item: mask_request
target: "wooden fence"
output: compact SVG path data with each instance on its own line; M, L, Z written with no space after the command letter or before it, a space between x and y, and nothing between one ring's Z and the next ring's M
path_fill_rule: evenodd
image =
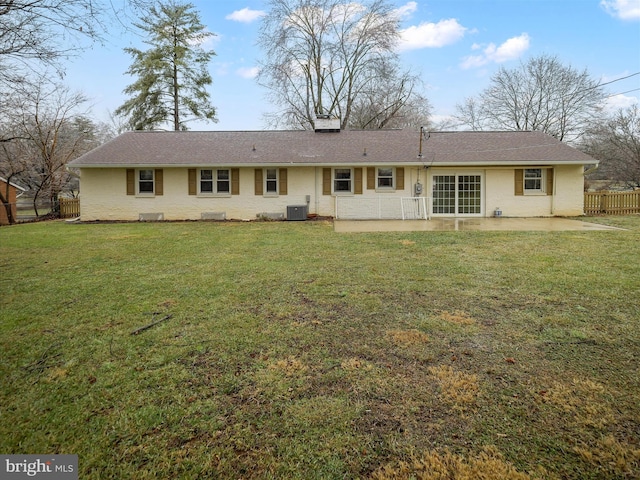
M69 199L65 198L60 198L59 200L60 218L69 218L76 217L80 216L80 202L79 198L73 198Z
M596 192L586 192L584 195L584 211L586 215L599 214L622 215L640 213L640 190L625 192L612 192L608 191Z

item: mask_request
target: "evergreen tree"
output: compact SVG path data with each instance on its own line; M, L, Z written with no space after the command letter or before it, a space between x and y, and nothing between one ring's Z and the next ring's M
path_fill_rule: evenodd
M132 97L115 111L115 115L126 116L129 128L136 130L147 130L156 128L166 122L173 122L173 130L187 130L186 121L198 119L216 122L216 109L210 104L210 95L205 88L213 82L211 76L207 70L207 65L215 51L203 49L203 43L214 34L206 30L192 4L169 0L150 8L148 16L135 26L146 32L145 42L152 47L145 51L134 48L125 49L133 58L133 62L126 74L134 76L138 79L125 89L124 93Z

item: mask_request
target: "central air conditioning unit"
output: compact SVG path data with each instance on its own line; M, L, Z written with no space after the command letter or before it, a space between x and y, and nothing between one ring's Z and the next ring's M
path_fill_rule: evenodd
M308 210L308 205L292 205L287 207L287 221L302 221L307 220Z

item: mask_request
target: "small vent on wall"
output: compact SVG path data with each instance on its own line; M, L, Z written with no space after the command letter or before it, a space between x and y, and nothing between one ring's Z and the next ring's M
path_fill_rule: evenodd
M215 220L219 221L226 220L226 212L202 212L201 215L201 219L204 220Z
M163 221L164 219L164 213L139 213L139 221Z

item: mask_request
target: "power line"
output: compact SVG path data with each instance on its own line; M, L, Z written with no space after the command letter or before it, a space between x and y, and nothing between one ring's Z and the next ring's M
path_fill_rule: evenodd
M640 75L640 72L636 72L627 76L612 80L608 82L598 84L597 87L603 86L606 85L629 78L634 77L632 76Z
M640 90L640 88L636 88L636 89L629 90L627 91L614 94L610 95L606 97L605 98L605 99L613 97L618 95L622 95L628 93L634 92Z
M635 72L635 73L616 79L604 83L600 83L596 85L579 90L563 96L562 98L579 94L607 85L623 80L633 77L640 74L640 72ZM609 98L608 96L603 98ZM623 93L628 93L627 91Z

